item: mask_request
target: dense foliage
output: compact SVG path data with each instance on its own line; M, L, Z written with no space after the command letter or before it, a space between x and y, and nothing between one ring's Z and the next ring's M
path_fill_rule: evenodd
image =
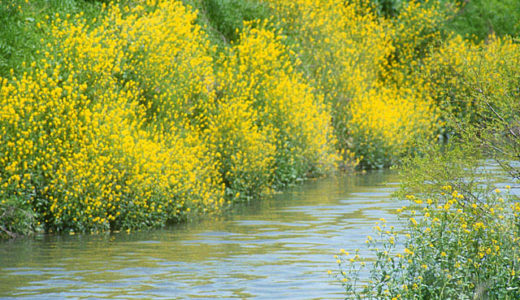
M184 220L188 215L218 213L230 199L248 199L274 188L278 188L309 176L317 176L331 172L337 160L328 107L296 68L298 62L279 34L265 23L246 24L236 43L219 52L201 26L196 23L197 13L179 1L148 1L127 3L95 4L97 14L55 12L39 19L34 18L34 38L39 37L39 49L19 47L33 58L19 64L22 70L11 69L0 82L0 185L0 217L3 234L27 233L36 228L52 231L99 231L155 227ZM23 18L39 7L28 0L8 7Z

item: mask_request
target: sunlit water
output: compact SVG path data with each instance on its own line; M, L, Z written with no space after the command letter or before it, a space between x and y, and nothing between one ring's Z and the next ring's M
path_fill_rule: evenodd
M404 204L390 196L398 186L396 176L389 171L349 177L312 181L283 193L242 206L232 216L219 220L211 220L158 231L90 236L43 236L0 243L0 298L34 298L43 299L67 298L246 298L269 299L342 299L342 286L327 275L327 270L338 269L333 256L341 248L352 250L359 248L363 253L365 237L372 234L374 223L383 216L390 222L396 222L395 209Z

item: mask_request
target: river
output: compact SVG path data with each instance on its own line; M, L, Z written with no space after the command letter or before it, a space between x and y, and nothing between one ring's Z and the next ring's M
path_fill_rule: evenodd
M397 176L392 171L380 171L367 174L316 180L252 203L239 205L234 213L225 217L186 224L167 229L143 232L94 235L43 235L11 241L0 242L0 298L52 299L61 298L164 298L169 299L216 298L263 299L340 299L344 297L341 285L326 274L328 270L337 270L334 257L341 247L351 251L359 247L363 255L365 237L373 233L374 223L383 216L391 223L398 222L394 211L404 203L392 198L391 194L398 186Z

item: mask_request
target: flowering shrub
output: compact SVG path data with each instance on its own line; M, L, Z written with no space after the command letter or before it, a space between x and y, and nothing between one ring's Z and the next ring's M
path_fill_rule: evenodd
M400 235L393 227L388 227L384 220L376 226L377 238L367 237L368 248L374 253L376 260L369 263L363 262L358 256L351 260L343 252L338 259L339 267L347 270L337 274L346 290L348 297L381 299L450 298L454 297L507 299L514 299L520 297L520 283L518 258L520 254L518 225L520 221L520 205L510 196L498 189L487 192L483 198L457 191L451 186L447 185L442 188L437 197L425 199L408 196L412 206L400 211L408 218L405 233ZM368 278L359 279L361 269L370 266ZM399 245L403 243L404 251Z
M406 154L413 153L419 139L431 136L436 129L437 119L436 109L430 103L428 97L423 97L410 89L387 88L382 87L377 90L372 90L358 99L353 100L350 107L350 118L347 125L352 135L352 148L354 152L363 157L365 165L375 168L387 167L396 164Z
M414 151L412 141L419 137L431 137L435 131L437 119L435 109L429 97L424 97L422 83L405 82L403 65L419 59L419 51L425 51L427 41L437 37L434 27L440 22L441 14L433 7L424 8L418 3L410 2L399 16L395 25L390 21L377 16L366 1L312 1L308 0L294 1L268 1L284 30L295 42L295 47L302 59L302 67L315 82L316 87L325 95L325 102L330 104L333 115L333 125L341 150L348 149L362 159L361 164L366 167L374 168L388 166L399 160L402 155Z
M445 147L424 148L425 157L416 157L405 164L405 181L402 192L415 194L405 196L411 204L398 210L404 220L403 228L398 231L382 222L375 227L377 238L367 237L367 244L375 257L375 261L365 262L358 257L352 260L337 257L341 272L337 274L350 298L386 298L391 299L408 298L432 298L515 299L520 296L519 257L519 242L520 206L517 193L510 192L511 187L502 183L498 189L496 182L516 182L519 177L517 159L519 146L519 136L514 128L518 127L518 98L508 96L501 100L501 105L489 106L482 114L489 117L476 125L459 120L458 128L465 126L459 131L460 137ZM498 170L489 171L490 157L497 161Z
M315 82L316 86L325 96L325 101L331 105L333 116L333 125L341 147L345 148L349 145L350 132L347 124L350 116L349 105L352 100L370 90L375 85L380 71L386 62L386 58L392 51L390 38L384 27L377 21L376 16L368 11L363 11L357 1L346 5L344 1L332 1L310 0L286 1L270 0L269 3L287 35L296 40L295 47L299 53L302 60L302 67Z
M474 123L489 119L493 113L490 107L500 107L503 99L512 95L517 95L520 53L518 44L514 43L509 37L499 38L492 37L488 43L475 43L464 40L458 35L444 42L439 50L434 52L424 60L424 65L418 70L417 79L427 83L426 93L432 95L437 106L441 108L444 119L455 118L456 121L462 120Z
M395 50L391 56L391 68L389 71L395 80L403 84L410 80L407 75L421 64L422 60L432 48L435 49L442 40L442 35L445 34L445 25L454 10L448 7L444 7L439 1L433 0L420 1L412 0L405 3L396 18L391 19L391 30L392 40ZM417 82L411 81L412 86Z
M79 0L48 2L10 0L0 13L6 27L31 36L21 43L8 29L0 34L0 139L0 224L23 220L23 231L39 226L52 231L94 231L154 227L186 219L190 212L200 214L219 212L229 199L255 197L268 190L334 171L341 155L340 167L360 164L369 168L390 166L406 155L417 151L416 140L435 137L450 117L474 121L493 116L481 107L497 107L517 96L518 48L510 38L491 38L488 43L475 44L454 36L442 43L445 23L451 10L434 1L387 1L340 0L185 1L149 0L89 3L83 10ZM57 11L49 15L32 15L44 8ZM7 70L21 58L28 58L14 70ZM14 55L10 54L17 44L24 48ZM190 3L202 9L200 13L184 3ZM382 16L374 10L376 6L388 16ZM3 227L0 232L13 232L12 228Z
M186 86L187 82L205 83L188 77L194 70L185 67L198 65L188 60L164 69L185 76L186 80L180 83L172 82L171 90L161 91L162 83L146 81L159 77L157 71L146 67L148 62L157 63L169 53L160 52L188 48L198 40L181 36L183 32L191 32L189 36L196 36L197 30L189 19L194 17L178 2L164 3L148 13L143 6L121 9L118 5L109 6L99 25L90 28L84 16L55 16L48 28L50 35L42 60L32 63L34 73L2 81L0 103L2 113L0 117L2 142L0 147L2 172L0 176L2 199L14 195L30 204L45 229L60 231L70 230L79 231L115 230L162 226L167 222L184 219L190 210L213 211L223 204L223 189L218 178L216 166L207 153L206 147L196 136L185 132L182 126L165 126L166 121L173 125L176 120L169 110L174 106L186 108L187 113L177 118L184 120L196 118L186 104L194 99L182 89L199 93L194 86ZM153 53L147 53L146 61L134 53L138 50L147 51L141 47L152 36L143 30L139 36L130 30L130 24L136 24L137 28L173 34L163 47L155 47ZM179 20L169 23L160 21L165 19L164 14L178 15ZM196 61L202 54L194 51L187 53ZM160 96L149 98L148 90L157 91ZM153 27L159 21L162 27ZM174 95L175 88L182 92Z
M234 184L245 184L269 186L265 181L276 186L282 186L312 174L324 174L331 171L335 162L334 141L328 108L303 77L293 66L299 62L292 60L290 49L283 45L281 36L275 32L266 28L266 21L259 24L247 24L237 43L232 46L228 55L223 58L221 71L218 75L219 92L221 96L218 105L221 111L217 111L215 122L208 130L210 144L222 147L220 151L224 166L229 165L224 169L225 180ZM239 136L247 145L242 145L240 141L233 143L223 143L217 139L234 140ZM246 174L251 173L265 178L252 178ZM258 144L254 147L248 147L247 143ZM227 109L233 109L232 115L227 113ZM232 188L240 191L244 188Z

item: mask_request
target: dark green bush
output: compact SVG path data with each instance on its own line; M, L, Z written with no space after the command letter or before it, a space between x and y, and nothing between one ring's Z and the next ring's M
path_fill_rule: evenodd
M208 19L211 26L217 29L220 33L225 42L235 41L239 36L239 32L242 30L244 21L250 21L258 19L265 19L269 16L268 7L259 1L243 0L202 0L201 5L204 13Z
M460 5L460 9L450 23L451 30L463 35L477 38L483 40L491 34L495 34L499 36L509 35L517 37L520 33L520 1L516 0L475 0L467 1L457 0L455 1L451 0L447 2L454 2L458 5Z
M35 216L28 204L20 197L11 196L13 197L6 199L0 201L0 239L5 238L11 238L32 233L36 226Z

